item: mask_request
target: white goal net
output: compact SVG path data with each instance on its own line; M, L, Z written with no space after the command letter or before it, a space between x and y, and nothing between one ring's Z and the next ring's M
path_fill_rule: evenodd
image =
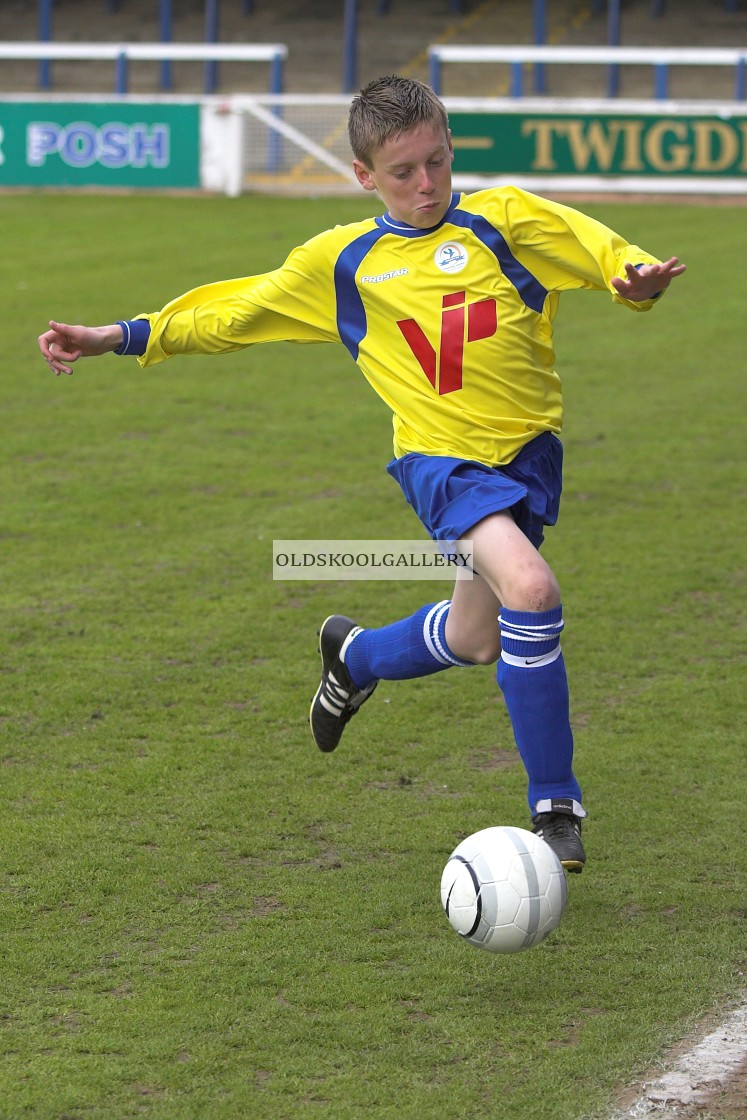
M278 97L237 98L233 101L241 116L240 175L243 190L309 193L337 192L348 187L352 190L358 186L351 167L352 157L347 132L347 121L350 98L345 96L306 95L302 97L283 95Z

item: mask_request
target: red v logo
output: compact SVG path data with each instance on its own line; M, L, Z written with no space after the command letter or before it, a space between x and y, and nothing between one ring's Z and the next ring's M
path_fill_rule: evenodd
M436 389L437 373L437 358L436 351L428 340L419 324L413 319L398 321L397 324L415 357L416 357L432 386Z
M490 298L470 304L465 304L466 294L463 290L443 297L442 305L440 345L438 354L415 319L398 321L397 325L433 388L441 395L460 389L462 385L462 370L465 343L491 337L497 329L497 312L495 299Z

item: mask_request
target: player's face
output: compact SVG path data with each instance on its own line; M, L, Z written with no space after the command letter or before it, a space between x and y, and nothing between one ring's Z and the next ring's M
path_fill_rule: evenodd
M377 191L392 218L420 229L431 228L440 222L450 205L452 193L451 174L453 151L450 134L437 124L424 124L387 140L372 156L372 168L356 159L353 164L356 175L364 189Z

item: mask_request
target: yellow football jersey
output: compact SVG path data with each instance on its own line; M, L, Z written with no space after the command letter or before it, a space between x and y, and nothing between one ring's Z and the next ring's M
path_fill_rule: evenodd
M454 456L496 466L511 461L523 445L542 431L561 431L562 403L553 344L553 323L560 293L581 288L610 291L613 299L637 311L649 310L654 301L623 301L609 284L612 277L625 277L625 263L636 265L658 261L602 224L573 209L512 187L454 196L449 211L437 227L421 231L384 215L326 231L292 251L282 266L271 273L205 285L177 298L157 314L147 315L152 331L141 364L149 365L176 354L227 352L267 341L342 342L393 414L395 456L410 452Z

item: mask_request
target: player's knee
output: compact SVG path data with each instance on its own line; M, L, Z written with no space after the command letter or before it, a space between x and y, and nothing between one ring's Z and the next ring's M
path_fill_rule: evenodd
M545 565L539 566L535 565L524 569L513 577L504 605L515 610L537 612L552 610L560 604L561 598L559 585L552 571Z

